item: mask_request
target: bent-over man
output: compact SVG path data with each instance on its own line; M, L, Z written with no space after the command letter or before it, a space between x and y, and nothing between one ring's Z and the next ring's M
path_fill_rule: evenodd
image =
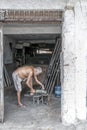
M42 74L42 68L41 67L37 67L35 68L31 66L22 66L24 67L20 67L14 71L12 75L14 83L15 88L17 92L17 96L18 104L19 106L23 106L23 104L21 102L21 95L22 87L21 82L24 81L25 81L26 85L30 88L31 93L34 94L35 93L35 89L33 88L32 81L33 76L35 80L42 88L43 89L44 89L44 85L37 79L37 74L38 76L41 72Z

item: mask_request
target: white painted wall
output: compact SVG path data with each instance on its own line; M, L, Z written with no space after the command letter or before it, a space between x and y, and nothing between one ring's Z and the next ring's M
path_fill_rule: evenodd
M7 64L13 63L13 54L10 48L9 44L10 42L13 43L13 47L15 44L15 40L10 38L6 36L4 36L4 63Z
M62 102L61 106L62 114L62 120L65 125L68 124L73 124L73 123L86 120L86 96L87 78L87 72L86 74L87 68L87 46L87 1L81 1L76 3L74 10L72 9L74 8L68 9L68 7L65 11L64 16L63 31L63 38L62 36L63 46L62 50L64 54L63 60L64 58L64 79L62 85Z
M3 86L4 88L3 75L3 28L0 24L0 122L3 122L4 118L4 91Z
M81 120L85 120L86 118L86 93L87 79L86 72L87 68L86 63L87 58L86 60L87 54L87 1L83 2L82 0L76 4L75 9L75 26L76 24L75 33L76 33L75 38L76 55L76 76L75 74L76 78L76 103L77 119Z
M13 0L15 1L9 0L0 0L0 9L52 9L50 10L55 9L64 9L66 2L66 0L54 0L56 1L50 0Z
M63 65L63 71L64 69L63 74L64 78L62 84L61 83L62 87L61 104L61 111L62 121L64 125L71 124L75 123L76 118L75 103L75 39L74 41L75 35L75 24L74 13L72 9L70 10L66 10L64 14L64 19L62 35L62 44L63 60L64 60Z

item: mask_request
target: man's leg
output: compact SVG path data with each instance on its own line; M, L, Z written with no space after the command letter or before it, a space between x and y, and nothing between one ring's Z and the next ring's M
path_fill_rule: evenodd
M21 82L20 83L21 79L19 79L19 78L14 72L12 75L14 83L15 88L17 92L17 101L19 106L23 106L23 104L21 102L21 93L22 89Z
M23 104L21 102L21 91L17 91L17 96L18 104L19 106L23 106Z
M17 94L17 98L18 104L20 107L24 105L22 103L21 100L21 94L22 88L21 81L22 81L19 77L18 75L16 79L17 87L16 85Z

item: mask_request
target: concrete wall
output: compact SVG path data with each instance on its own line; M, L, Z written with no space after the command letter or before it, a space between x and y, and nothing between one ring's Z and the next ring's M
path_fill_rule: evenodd
M86 92L87 80L86 73L87 67L86 62L87 58L86 60L87 54L87 1L80 1L82 2L78 2L75 7L75 26L76 24L75 33L75 40L76 56L76 76L75 74L76 78L76 105L77 117L79 120L83 120L86 119Z
M7 26L3 28L3 33L6 34L61 34L61 30L62 32L61 26L56 26L58 25L54 26L43 26L45 27L41 26L38 26L38 25L35 27L34 28L32 24L32 26L30 25L31 26L27 25L26 27L23 25L20 26L19 24L19 26L15 25L14 27L14 24L12 28L12 26L8 26L7 24Z
M4 83L3 80L3 28L0 24L0 122L3 122L4 118L4 96L3 83Z
M62 35L62 43L63 59L64 60L63 67L64 72L63 70L64 75L63 73L64 78L62 83L62 87L61 106L62 106L61 109L62 121L65 125L69 123L71 123L72 124L75 120L76 117L75 112L75 39L74 41L75 36L74 32L75 26L74 13L72 9L70 10L66 10L64 14L64 19Z
M66 2L66 0L54 0L56 1L50 0L44 0L46 1L42 0L13 0L15 1L9 0L1 0L0 3L0 9L64 9Z
M7 64L13 63L13 54L11 49L10 48L9 44L10 42L13 43L13 47L15 44L15 40L10 38L6 36L4 36L4 63Z
M73 9L71 6L67 7L64 13L63 34L62 32L63 43L62 50L64 55L63 60L64 58L63 70L64 68L64 77L62 85L62 109L62 120L65 125L67 124L71 124L77 122L86 120L86 96L87 78L86 74L87 66L86 62L87 58L86 59L87 55L87 2L86 2L80 1L82 2L77 2L77 3Z

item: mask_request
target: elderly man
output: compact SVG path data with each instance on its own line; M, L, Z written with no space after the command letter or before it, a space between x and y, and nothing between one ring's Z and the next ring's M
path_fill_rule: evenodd
M17 92L17 96L18 104L20 107L24 105L21 103L21 92L22 90L21 81L25 81L26 85L30 88L31 94L34 94L35 93L35 89L33 87L32 82L32 78L34 78L37 83L43 88L41 89L44 89L44 85L37 79L37 75L41 74L42 72L42 68L41 67L37 67L35 68L31 66L22 66L24 67L20 67L14 71L12 75L14 83L15 88Z

